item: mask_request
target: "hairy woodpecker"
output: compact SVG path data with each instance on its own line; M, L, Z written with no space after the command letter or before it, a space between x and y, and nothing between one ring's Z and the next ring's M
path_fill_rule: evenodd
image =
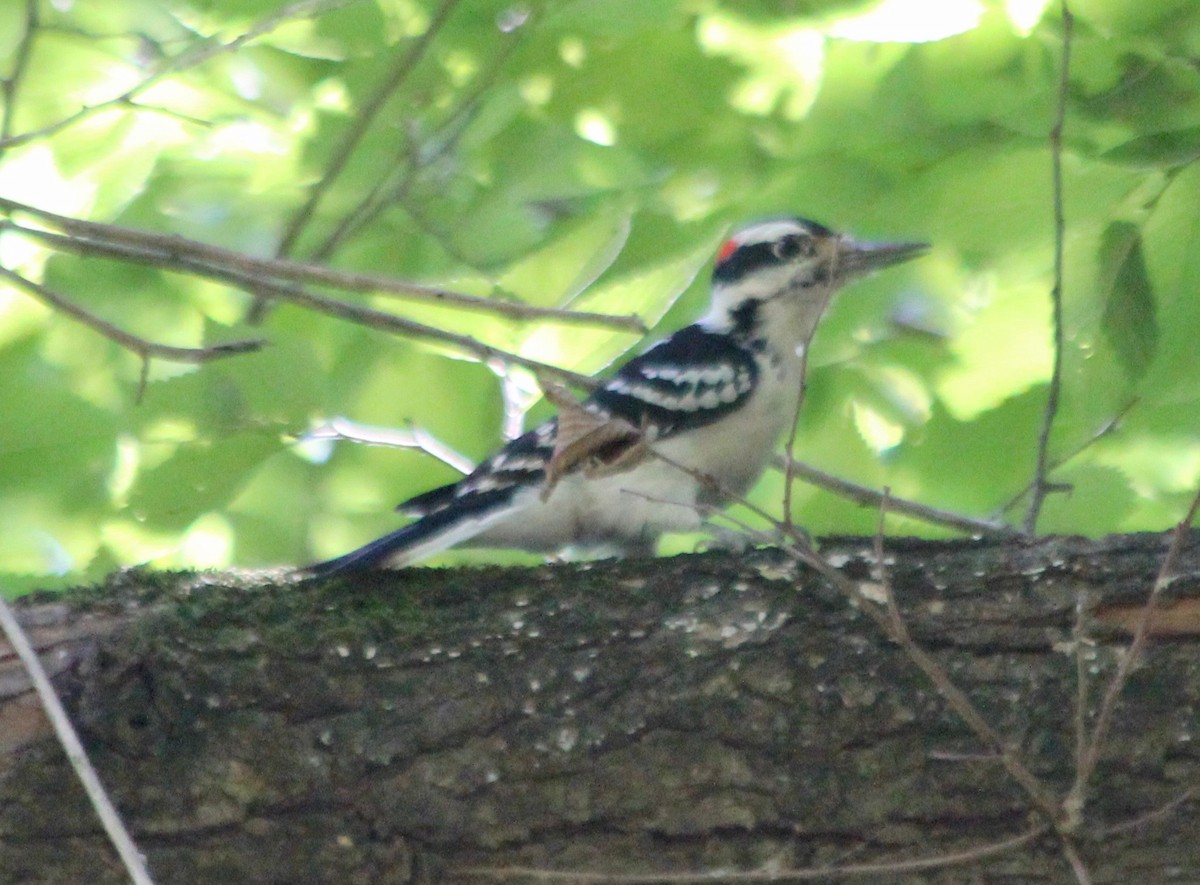
M550 552L569 549L622 554L651 553L662 533L694 531L702 524L698 505L721 505L728 496L744 494L762 473L791 420L803 381L804 355L831 293L854 277L919 256L928 247L921 243L860 243L810 220L789 217L762 221L740 229L720 247L713 270L711 308L697 323L681 329L629 361L581 403L562 402L559 415L508 443L461 480L414 497L397 508L417 520L348 554L311 567L309 573L322 574L408 565L456 544Z

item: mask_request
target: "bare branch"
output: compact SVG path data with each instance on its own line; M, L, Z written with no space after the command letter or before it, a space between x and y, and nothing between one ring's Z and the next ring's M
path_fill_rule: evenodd
M793 525L792 514L793 477L795 470L795 447L797 436L799 418L807 390L807 369L811 342L816 328L815 323L808 337L801 344L802 349L799 353L800 365L800 385L795 400L789 433L784 451L784 469L785 479L782 506L784 527L790 531ZM823 296L817 315L822 316L833 294L833 284L824 287ZM829 269L827 278L831 281L837 277L836 254L834 252L834 260Z
M0 80L0 93L4 102L3 114L0 118L0 153L10 139L15 118L17 100L31 53L34 36L39 26L37 0L26 0L24 30L15 52L12 69L7 77Z
M70 241L36 229L9 224L13 230L54 243L61 248L81 249L108 245L129 246L155 256L157 266L196 272L200 265L216 271L237 273L250 287L273 280L308 282L342 290L396 295L409 300L493 313L517 320L543 319L566 323L603 326L641 333L646 330L642 321L634 316L617 317L598 314L541 307L474 296L379 275L339 270L290 260L257 258L175 235L165 235L63 216L0 197L0 208L32 215L69 235ZM135 258L138 253L131 251L126 253L108 252L112 256Z
M25 667L43 708L73 769L80 780L107 834L135 885L153 885L142 857L105 790L80 741L78 736L39 659L20 624L5 599L0 594L0 626Z
M1074 757L1076 774L1081 770L1088 745L1087 720L1090 694L1087 662L1085 650L1089 643L1087 635L1087 593L1082 588L1076 591L1074 620L1072 629L1071 650L1074 659L1076 690L1074 716ZM1064 799L1063 806L1067 827L1075 832L1081 824L1083 816L1082 795L1081 791L1075 795L1070 794Z
M1200 783L1189 788L1168 802L1150 811L1104 829L1100 835L1103 839L1154 823L1172 814L1181 806L1200 796Z
M1061 456L1050 461L1047 470L1052 471L1057 469L1081 454L1100 440L1110 435L1116 431L1125 417L1138 402L1138 397L1133 397L1113 415L1109 418L1093 433L1073 449ZM1035 481L1031 481L1003 505L999 509L999 513L1006 513L1012 509L1033 489Z
M197 275L219 280L243 287L269 292L271 296L324 314L403 336L450 344L484 361L516 364L589 390L598 383L593 378L534 360L485 344L475 339L394 315L316 294L294 284L269 281L246 272L148 248L67 238L9 224L8 226L44 239L59 240L62 248L90 254L104 255L175 270L187 270Z
M407 52L399 56L385 79L365 101L334 151L331 159L323 174L312 186L305 201L292 217L284 231L275 253L277 258L284 258L291 254L297 240L312 218L317 206L329 188L341 173L380 111L417 65L460 0L443 0L425 31L410 44ZM261 322L270 300L257 294L247 314L247 320L252 323Z
M7 268L0 266L0 276L57 310L70 316L103 336L143 358L155 357L175 362L198 363L259 350L266 343L260 339L245 339L202 348L179 347L152 342L121 329L89 312L62 295Z
M475 465L466 457L421 428L410 425L406 430L378 427L354 422L342 417L337 417L301 435L300 440L342 440L365 445L375 445L414 449L424 452L465 475L471 472Z
M983 535L995 537L1009 537L1017 534L1015 529L999 521L974 518L900 498L888 496L888 508L893 512L974 535ZM791 473L796 478L865 506L880 506L884 496L879 491L835 476L803 462L792 460ZM779 470L785 470L787 463L783 456L776 456L771 466Z
M440 246L463 265L473 267L477 264L447 239L443 230L434 230L414 201L405 199L413 188L416 174L433 164L452 150L467 129L467 125L482 105L481 98L499 77L499 73L521 41L522 29L514 29L497 53L493 53L491 63L475 80L468 92L458 100L456 109L435 133L426 139L426 145L405 144L396 154L395 171L390 176L382 177L310 255L310 260L323 260L358 230L375 220L387 205L400 204L426 233L436 236ZM425 150L427 144L441 139L435 150Z
M406 52L398 58L385 79L366 100L343 136L321 178L313 185L305 202L292 218L284 232L277 250L277 257L285 257L290 253L298 237L311 219L317 205L341 172L379 112L416 66L460 0L442 0L424 33L415 39Z
M1163 591L1178 574L1178 560L1200 507L1200 492L1197 493L1187 513L1174 529L1170 545L1143 609L1129 646L1119 660L1116 671L1106 689L1089 738L1077 766L1075 779L1064 804L1067 808L1081 808L1085 805L1087 787L1098 763L1113 717L1117 702L1128 681L1129 675L1140 659L1150 635L1155 609Z
M1060 846L1067 861L1074 875L1078 885L1092 885L1092 879L1073 839L1064 834L1060 834Z
M505 881L528 880L539 882L562 882L574 885L687 885L720 881L733 883L778 882L845 879L870 876L891 878L903 874L967 864L1022 848L1042 837L1047 831L1047 827L1037 827L1006 839L933 857L807 868L761 870L742 872L721 872L624 874L564 870L552 870L533 867L467 867L453 870L459 875Z
M19 134L0 138L0 149L15 146L55 134L102 110L124 105L138 107L132 100L167 76L199 65L219 55L235 51L255 39L292 20L315 17L349 4L357 0L301 0L275 11L266 16L241 35L225 43L205 40L176 56L166 59L148 76L120 95L93 105L84 106L74 113L46 126Z
M1050 134L1053 188L1055 253L1054 262L1054 284L1052 289L1054 358L1047 399L1037 445L1037 462L1030 503L1024 523L1024 530L1027 535L1035 535L1037 522L1046 495L1060 488L1047 481L1049 439L1058 408L1061 386L1063 353L1065 348L1063 310L1063 273L1065 229L1062 171L1062 139L1069 83L1070 57L1073 18L1066 0L1062 0L1062 56L1056 115Z

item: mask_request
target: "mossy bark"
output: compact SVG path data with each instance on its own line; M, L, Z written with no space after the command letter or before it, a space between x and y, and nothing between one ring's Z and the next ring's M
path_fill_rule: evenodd
M157 878L162 883L481 881L480 868L510 871L497 877L522 882L516 867L629 875L777 870L937 857L1017 836L1039 821L1026 796L901 650L823 580L770 551L743 556L711 555L537 568L416 569L342 582L271 581L226 575L119 574L106 585L24 605L92 758ZM1046 539L1031 545L890 540L891 579L911 631L1057 796L1066 793L1074 775L1079 672L1085 674L1089 721L1127 639L1119 625L1132 619L1162 564L1167 538L1147 535L1103 540ZM1200 644L1190 611L1200 593L1200 554L1188 548L1163 605L1173 616L1133 672L1090 789L1076 845L1096 881L1200 879L1200 769ZM0 882L120 882L124 877L62 755L11 669L0 677ZM1062 881L1070 875L1058 836L1049 835L962 865L866 877L881 882ZM868 578L869 540L826 544L848 576ZM1078 604L1085 608L1086 643L1075 643ZM1111 828L1164 808L1137 826Z

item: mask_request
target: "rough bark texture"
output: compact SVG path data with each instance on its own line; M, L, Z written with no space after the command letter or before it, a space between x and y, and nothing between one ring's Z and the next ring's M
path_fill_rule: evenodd
M161 883L482 881L481 868L508 870L496 879L528 881L512 867L633 875L776 870L933 857L1015 837L1039 823L1026 797L901 650L825 582L770 551L741 556L711 555L530 569L411 570L349 582L254 582L228 575L119 574L104 587L26 603L25 609L98 769ZM1046 540L1030 545L889 540L891 578L910 628L1039 777L1061 796L1073 778L1079 669L1085 674L1091 716L1126 641L1124 631L1159 571L1168 541L1162 535ZM1192 541L1163 603L1168 613L1123 696L1088 798L1077 848L1095 881L1200 881L1200 764L1199 546ZM124 878L74 777L12 668L0 672L0 874L2 882L121 882ZM880 882L1060 882L1072 879L1058 836L1044 836L957 866L865 877ZM848 576L866 579L870 541L826 545ZM1083 598L1089 639L1077 658L1070 639ZM1160 809L1134 827L1110 828Z

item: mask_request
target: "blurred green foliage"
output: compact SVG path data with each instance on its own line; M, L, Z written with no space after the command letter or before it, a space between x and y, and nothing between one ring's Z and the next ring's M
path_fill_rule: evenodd
M640 315L660 333L689 321L705 307L709 254L728 226L765 214L798 213L866 237L931 240L931 257L858 285L838 299L818 336L796 450L802 460L894 494L977 516L994 516L1030 482L1052 360L1050 314L1054 246L1049 131L1058 99L1063 29L1060 6L1040 0L755 0L472 0L320 0L296 3L194 0L92 4L5 0L0 5L0 72L4 73L0 195L61 214L187 237L269 258L332 163L346 161L296 235L290 256L536 304ZM476 460L493 448L536 388L524 372L507 375L455 352L276 304L258 331L246 323L251 295L182 273L63 253L8 228L0 231L0 261L122 328L157 342L198 347L263 334L266 350L198 366L152 360L141 396L141 359L7 284L0 284L0 578L10 590L97 575L119 565L253 566L331 556L399 524L393 504L456 474L422 452L296 439L333 415L375 425L416 426ZM1041 531L1094 533L1163 528L1179 517L1200 476L1200 390L1194 367L1200 309L1200 3L1077 0L1063 161L1066 226L1063 404L1051 438L1052 478L1074 487L1047 500ZM391 298L344 295L538 359L592 374L642 343L631 333L417 306ZM876 513L804 485L795 494L796 519L815 533L873 531ZM346 140L389 77L396 85L349 154ZM769 474L751 497L778 512L783 479ZM942 530L896 517L890 530L938 535ZM1020 522L1023 499L1004 517Z

